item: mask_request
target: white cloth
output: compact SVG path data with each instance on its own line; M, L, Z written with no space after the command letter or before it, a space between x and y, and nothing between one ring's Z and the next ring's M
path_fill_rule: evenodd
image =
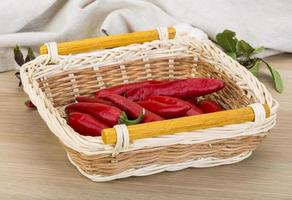
M13 57L12 49L17 44L23 47L33 47L34 51L38 51L38 47L44 42L73 40L107 34L115 34L152 29L161 26L167 26L182 23L187 23L204 30L213 40L216 33L220 32L227 28L236 31L239 37L245 39L255 46L264 46L271 49L282 51L292 52L292 2L288 0L281 0L277 1L271 0L239 0L237 1L227 0L131 0L44 0L40 1L34 0L6 0L0 2L0 71L12 69L16 67Z

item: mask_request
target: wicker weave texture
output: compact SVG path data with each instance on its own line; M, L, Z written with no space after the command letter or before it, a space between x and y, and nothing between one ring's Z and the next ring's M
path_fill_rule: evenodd
M188 37L165 41L158 41L83 54L58 57L58 62L50 63L50 55L42 55L22 67L21 74L25 90L38 108L39 113L52 131L60 140L65 147L71 160L83 174L95 181L103 181L135 175L139 175L139 169L143 169L143 174L151 174L167 170L170 166L191 161L196 161L201 159L216 158L216 165L227 163L226 159L240 160L237 156L254 150L268 132L275 124L276 114L278 103L274 100L263 84L258 81L250 72L233 60L212 44L201 42ZM252 122L208 129L134 141L128 150L112 158L113 146L103 144L100 137L86 137L80 135L67 125L64 118L63 108L70 103L74 102L74 98L79 95L93 95L96 90L124 83L148 80L180 79L189 77L208 77L222 79L226 85L223 90L201 98L211 98L227 109L239 108L256 102L261 103L267 103L271 109L271 116L261 124L256 124ZM205 166L214 166L207 162Z

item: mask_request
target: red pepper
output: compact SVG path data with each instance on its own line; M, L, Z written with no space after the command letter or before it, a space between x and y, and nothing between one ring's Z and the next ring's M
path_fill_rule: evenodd
M67 122L75 131L82 135L87 136L100 136L101 134L102 129L107 128L108 128L108 126L99 120L95 118L90 115L83 113L78 112L74 112L70 114L67 121Z
M143 111L143 107L136 103L131 101L124 97L116 94L103 94L105 95L100 97L103 98L112 102L113 103L122 110L126 112L127 115L132 118L137 118ZM147 122L163 120L163 118L158 115L153 113L146 109L144 109L145 111L143 122Z
M203 100L198 103L198 107L205 113L209 113L216 112L224 110L218 103L212 100Z
M183 100L188 102L192 104L193 105L197 105L197 99L194 97L190 98L183 99Z
M191 109L190 109L186 112L186 116L191 116L196 115L203 114L203 111L195 105L191 104L189 105L191 105Z
M68 114L74 112L80 112L88 114L98 119L99 119L111 127L117 124L125 124L127 125L136 124L142 121L143 119L143 115L138 115L136 120L129 120L127 116L124 112L117 108L116 107L98 103L78 102L80 103L75 103L70 105L65 108L66 113Z
M224 87L224 82L220 80L205 78L191 78L193 79L176 80L158 84L153 84L142 86L138 88L132 89L126 92L124 95L133 101L143 100L150 96L156 96L158 95L175 97L183 99L187 98L200 96L212 93L218 91Z
M195 98L187 98L189 99L185 99L183 100L189 103L189 104L192 108L187 112L187 116L198 115L198 114L202 114L204 112L199 108L197 106L197 99Z
M36 106L30 101L32 100L27 100L25 103L25 104L27 107L28 108L32 109L36 109Z
M189 109L186 111L184 116L189 116L201 114L203 113L198 107L193 104L192 104L187 101L182 100L174 97L162 96L151 96L147 99L151 100L155 100L163 103L174 104L178 106L184 107L182 106L187 106Z
M185 115L185 114L190 108L191 107L185 104L183 105L169 104L162 102L160 102L155 100L147 99L149 100L145 100L137 102L139 105L156 114L163 117L163 118L167 118L167 119L180 117Z
M165 81L159 81L151 80L149 81L137 82L133 83L123 84L115 86L112 87L99 90L96 93L96 97L99 97L105 95L103 94L112 93L122 95L124 95L124 93L131 89L139 88L146 85L156 84L164 82Z
M76 96L76 101L78 102L82 102L95 103L99 103L113 106L115 105L109 101L103 100L105 99L98 98L94 98L86 96L78 96L77 98Z

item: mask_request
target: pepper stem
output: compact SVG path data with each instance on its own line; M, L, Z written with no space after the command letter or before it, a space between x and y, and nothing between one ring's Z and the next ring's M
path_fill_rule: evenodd
M128 118L125 112L122 112L122 113L119 118L118 122L120 123L118 124L132 125L137 124L143 121L145 113L145 109L143 108L141 113L136 119L132 120L128 119Z

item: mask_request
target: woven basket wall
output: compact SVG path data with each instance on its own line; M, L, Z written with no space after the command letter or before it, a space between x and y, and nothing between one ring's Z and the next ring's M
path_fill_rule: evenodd
M226 55L219 49L209 42L201 42L189 37L184 37L166 41L156 41L76 55L59 56L57 62L51 64L49 55L42 55L22 67L21 72L24 88L37 108L40 114L51 130L60 140L68 154L69 159L78 169L82 174L95 181L104 181L131 176L142 176L165 171L173 171L191 167L207 167L238 162L248 157L275 124L276 114L278 104L271 96L263 84L258 81L250 72ZM101 137L91 137L81 136L66 124L65 116L63 110L66 105L73 103L76 96L83 95L94 95L96 90L124 83L148 80L181 79L190 77L209 77L223 80L226 85L224 89L207 97L216 101L226 109L231 109L244 107L256 102L261 103L267 103L271 109L271 116L261 124L255 124L251 122L171 135L137 140L132 143L129 149L112 157L113 146L103 144Z

